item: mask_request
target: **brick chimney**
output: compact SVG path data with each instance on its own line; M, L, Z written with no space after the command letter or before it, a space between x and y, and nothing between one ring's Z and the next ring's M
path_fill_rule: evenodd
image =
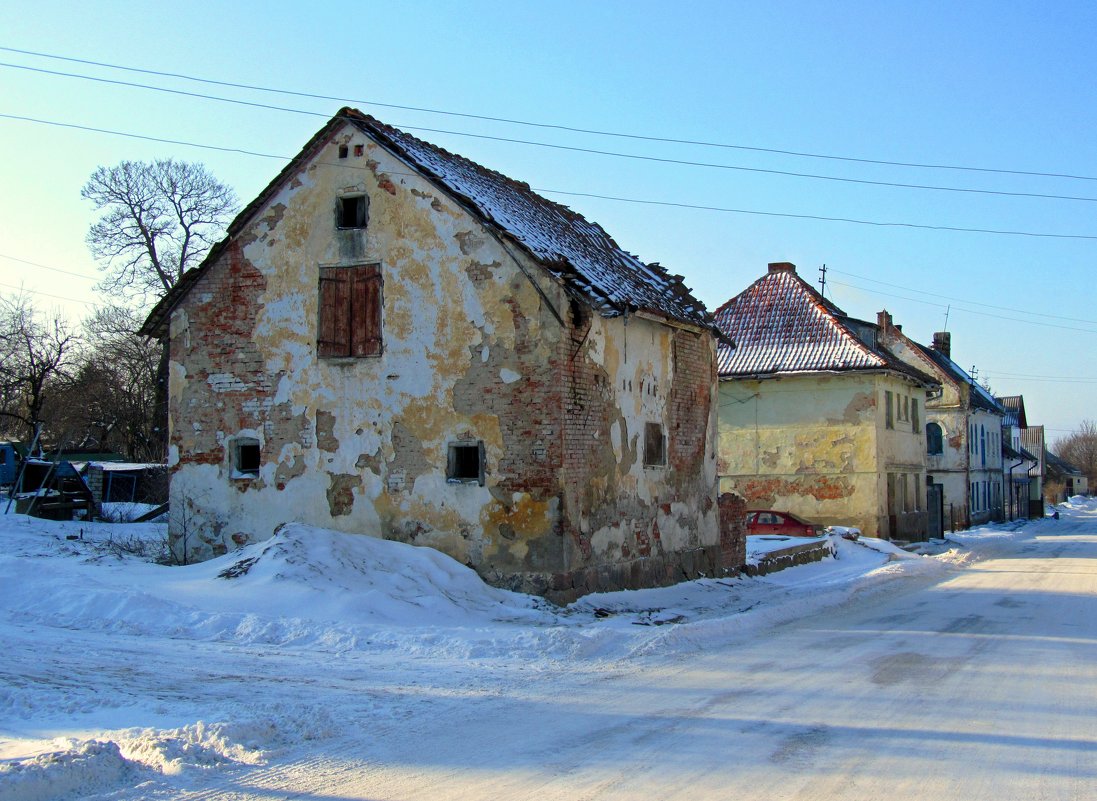
M796 273L796 269L794 264L787 262L776 262L768 264L768 272L770 273L785 272Z
M933 336L932 348L942 354L947 358L951 358L950 352L951 350L951 334L948 332L935 332Z
M892 316L885 309L877 313L877 325L881 332L887 332L892 327L893 323Z

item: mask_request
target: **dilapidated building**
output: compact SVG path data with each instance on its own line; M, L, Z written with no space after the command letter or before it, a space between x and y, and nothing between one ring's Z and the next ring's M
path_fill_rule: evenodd
M906 365L878 342L876 325L850 317L806 283L790 263L772 263L766 274L715 312L717 323L737 346L719 351L719 490L741 494L750 508L788 511L820 524L856 526L869 536L921 540L927 535L926 462L922 425L926 391L935 386L931 377Z
M566 600L588 591L663 584L738 567L744 559L733 537L720 543L715 488L715 354L717 335L710 316L677 276L624 252L603 229L522 184L351 109L342 109L233 222L225 239L150 313L144 331L170 340L171 537L174 547L201 559L265 537L290 520L435 547L471 566L490 582Z

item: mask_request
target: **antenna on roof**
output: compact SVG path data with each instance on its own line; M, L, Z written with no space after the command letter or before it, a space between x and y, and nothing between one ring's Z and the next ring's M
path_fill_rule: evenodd
M946 308L945 320L944 325L944 331L947 332L948 330L948 321L951 305L949 304Z
M824 263L820 269L819 267L820 277L819 283L820 285L820 294L825 297L825 293L826 279L827 268Z
M978 370L977 366L973 365L970 372L973 386L977 383L978 375Z

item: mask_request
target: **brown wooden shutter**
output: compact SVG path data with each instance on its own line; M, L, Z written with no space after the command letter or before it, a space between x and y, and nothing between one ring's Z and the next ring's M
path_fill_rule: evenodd
M350 334L351 330L351 271L340 268L321 268L319 283L319 320L318 353L320 357L347 356L351 354Z
M353 268L353 283L351 299L351 356L367 356L380 355L382 348L382 286L379 265L363 265Z

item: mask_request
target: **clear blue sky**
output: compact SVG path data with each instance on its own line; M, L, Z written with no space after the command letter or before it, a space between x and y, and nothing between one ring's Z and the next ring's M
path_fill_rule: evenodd
M9 3L0 47L341 98L325 100L235 89L0 50L0 114L289 157L345 102L538 188L769 213L1089 237L1051 238L892 227L637 204L544 192L603 225L625 248L680 274L711 309L739 292L775 261L792 261L813 281L824 262L829 271L828 295L853 316L869 319L886 307L909 335L925 343L948 322L956 362L979 370L999 394L1024 394L1030 423L1047 425L1051 441L1097 415L1097 293L1093 292L1097 242L1097 5L1090 3L813 3L513 2L301 4ZM78 192L96 165L162 157L203 161L247 202L283 166L280 160L0 118L0 292L22 285L42 304L79 317L94 298L95 268L82 239L94 216ZM884 165L602 136L387 108L377 102L622 133L875 160L1076 175L1076 179ZM146 84L308 112L265 109L31 71L10 65ZM871 181L1087 198L1072 200L903 188L748 171L767 170ZM461 132L746 169L726 169L600 155L464 136Z

